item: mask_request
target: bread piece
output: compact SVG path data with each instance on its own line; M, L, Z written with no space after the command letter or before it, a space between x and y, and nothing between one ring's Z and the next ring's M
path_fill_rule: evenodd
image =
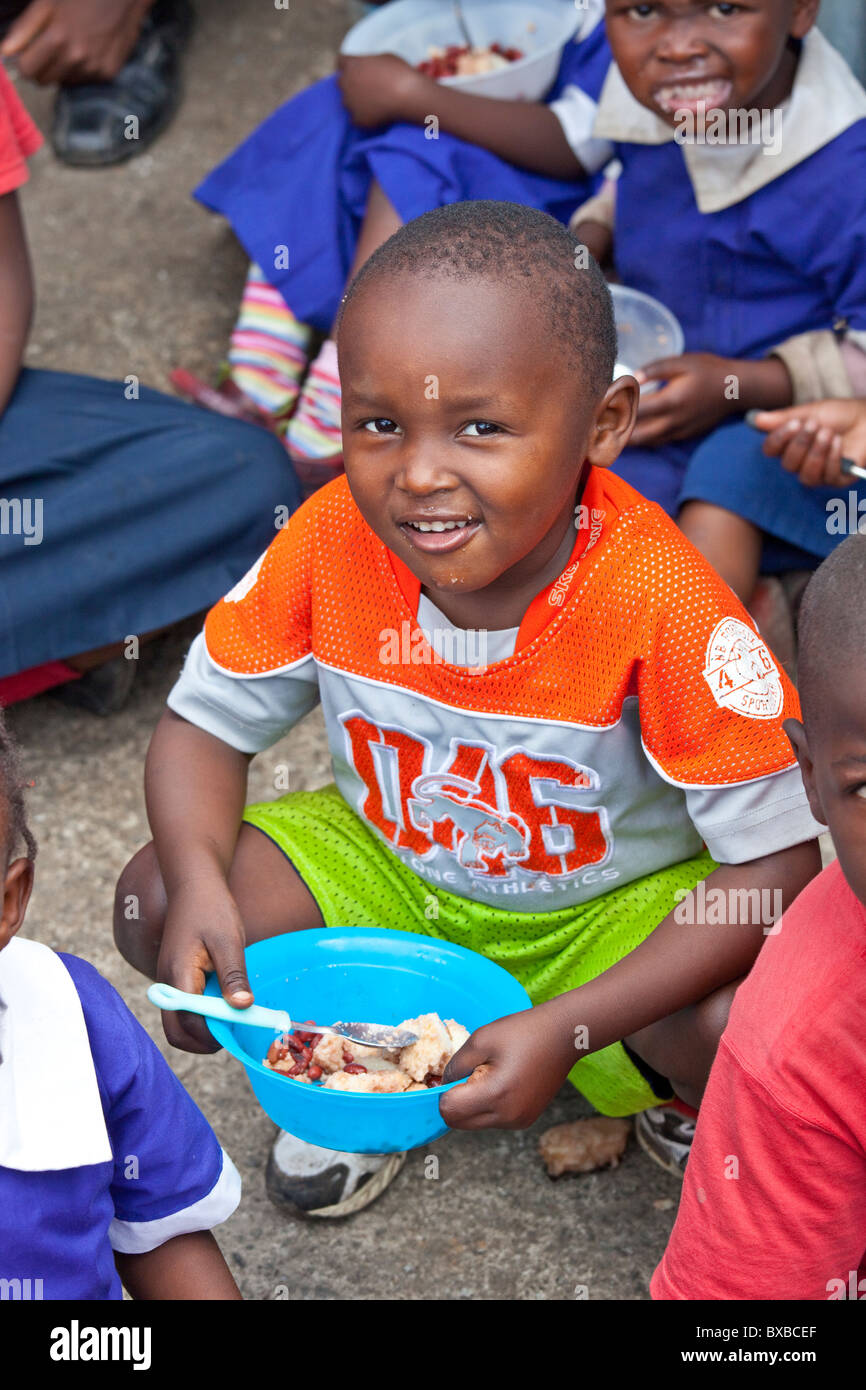
M365 1068L365 1072L350 1072L340 1070L329 1075L322 1083L323 1088L361 1093L382 1094L405 1092L412 1080L407 1074L385 1059L371 1057L362 1064Z
M404 1021L400 1026L417 1034L419 1041L401 1050L399 1064L415 1081L422 1081L431 1073L441 1075L452 1054L452 1042L445 1025L436 1013L432 1013Z
M463 1046L470 1036L469 1031L461 1024L452 1019L448 1019L443 1022L451 1040L452 1052L452 1057Z
M550 1128L539 1138L539 1151L550 1176L557 1177L567 1173L585 1173L607 1166L617 1166L626 1146L631 1126L628 1119L600 1116L591 1116Z

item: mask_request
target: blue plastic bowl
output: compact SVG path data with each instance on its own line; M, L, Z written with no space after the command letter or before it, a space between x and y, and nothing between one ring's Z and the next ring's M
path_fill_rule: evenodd
M339 1019L397 1023L430 1011L462 1023L471 1031L486 1023L531 1006L524 988L501 967L466 948L412 933L373 928L349 927L294 932L251 945L244 954L257 1004L289 1011L293 1019L326 1022ZM370 1095L328 1090L276 1074L261 1063L271 1040L266 1030L208 1019L213 1037L242 1063L259 1104L275 1123L299 1138L330 1149L361 1153L390 1153L425 1145L448 1131L439 1113L439 1097L450 1085L408 1094ZM205 993L220 994L216 975L210 976Z

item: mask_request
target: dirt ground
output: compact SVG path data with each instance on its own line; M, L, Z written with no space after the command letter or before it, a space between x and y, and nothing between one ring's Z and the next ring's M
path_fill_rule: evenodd
M565 1090L535 1128L525 1133L450 1134L431 1149L439 1157L439 1178L425 1179L425 1150L413 1151L395 1184L376 1205L345 1223L300 1224L277 1213L264 1195L264 1167L275 1128L259 1108L237 1063L224 1054L204 1059L172 1051L170 1061L242 1171L245 1192L239 1210L219 1231L220 1241L245 1297L268 1300L285 1284L301 1299L646 1299L649 1275L661 1254L674 1216L679 1184L653 1165L631 1140L620 1168L552 1183L536 1155L537 1135L548 1125L589 1112L575 1093ZM291 0L290 10L276 9L271 0L198 0L199 22L186 66L186 97L175 123L152 150L122 167L94 172L64 169L45 150L38 155L23 199L37 274L39 305L28 362L117 378L133 372L149 385L166 388L169 369L180 363L210 379L223 354L244 274L244 258L227 228L188 196L198 180L280 101L330 70L335 49L353 14L344 0ZM33 825L40 842L37 884L25 934L90 959L116 986L161 1046L159 1018L145 998L146 982L118 958L110 935L114 880L130 855L147 837L141 772L148 739L195 628L188 626L144 651L133 696L124 712L104 720L67 710L48 695L14 709L10 719L26 750ZM316 787L329 779L321 718L315 714L252 766L252 796L273 796L276 764L289 763L293 787ZM51 95L22 87L23 97L44 130L49 126Z

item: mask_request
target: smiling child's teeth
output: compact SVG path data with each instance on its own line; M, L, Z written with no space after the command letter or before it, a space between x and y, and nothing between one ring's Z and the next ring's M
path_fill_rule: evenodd
M454 522L439 522L439 521L428 523L419 521L410 523L415 528L423 532L428 532L430 531L439 532L462 528L469 524L468 521Z

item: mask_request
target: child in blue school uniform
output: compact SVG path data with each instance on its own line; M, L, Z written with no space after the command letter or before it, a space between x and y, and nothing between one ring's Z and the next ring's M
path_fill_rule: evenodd
M228 219L253 262L229 352L231 383L286 428L288 449L306 482L308 461L340 457L340 388L331 330L346 284L365 259L401 225L434 208L463 200L487 199L516 202L541 209L564 221L592 190L593 176L609 158L609 146L584 134L592 104L580 88L599 86L611 60L600 19L604 0L591 0L575 14L576 38L565 45L557 80L544 102L501 101L442 86L392 54L339 58L339 74L320 81L282 105L197 188L195 197ZM326 337L299 394L312 337L311 328Z
M204 1118L114 989L85 961L15 936L23 921L32 886L36 846L26 822L17 752L0 717L0 1100L0 1278L5 1297L21 1299L121 1300L123 1284L135 1299L237 1299L241 1297L210 1230L231 1215L240 1200L240 1178Z
M623 168L614 188L580 208L571 224L600 256L609 251L622 282L655 296L677 314L685 334L685 354L649 365L641 376L664 385L642 398L639 423L616 471L679 518L681 527L747 605L753 600L759 573L815 568L839 539L826 534L827 490L766 459L762 435L741 420L750 408L778 409L817 399L863 394L866 334L866 95L845 62L814 27L819 0L750 0L749 4L691 4L681 0L639 5L607 0L607 32L615 62L601 87L592 133L611 142Z

